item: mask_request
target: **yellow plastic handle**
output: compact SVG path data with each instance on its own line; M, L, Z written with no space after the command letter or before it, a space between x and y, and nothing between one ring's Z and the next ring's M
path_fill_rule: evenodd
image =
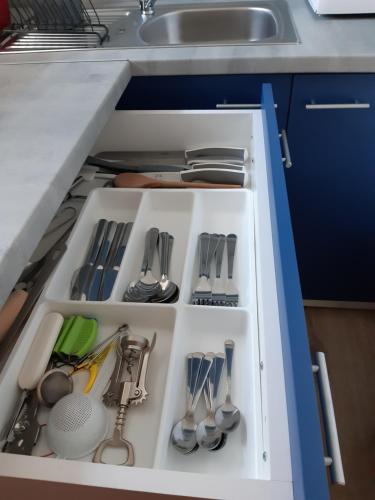
M91 390L97 377L98 371L98 365L96 364L91 364L89 368L89 379L83 391L85 395L86 394L89 393Z

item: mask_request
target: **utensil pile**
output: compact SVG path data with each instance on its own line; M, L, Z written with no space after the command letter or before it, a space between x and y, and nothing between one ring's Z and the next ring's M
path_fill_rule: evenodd
M103 301L109 298L116 280L132 229L133 223L118 223L101 218L97 224L92 237L90 246L83 265L73 275L71 293L71 300L92 301Z
M234 431L239 426L241 418L239 409L231 403L231 375L234 344L233 340L225 340L225 354L210 352L206 354L196 352L187 355L187 410L184 417L174 425L171 434L171 442L174 448L184 455L190 454L201 448L211 451L217 451L223 448L227 442L228 434ZM224 363L226 363L227 373L227 391L224 403L217 407L216 402ZM198 425L195 421L195 411L203 391L206 405L207 415Z
M233 268L237 237L235 234L211 234L204 232L199 235L198 246L199 261L198 280L195 288L192 293L191 304L196 305L222 306L233 307L237 307L239 302L239 293L234 283L233 276ZM222 262L225 248L225 244L227 249L227 256L228 262L226 279L222 277ZM215 277L213 281L211 279L211 266L215 259Z
M148 302L157 303L172 303L178 301L179 292L179 288L169 277L169 268L172 252L174 237L167 232L159 232L159 228L150 228L146 234L144 254L140 274L138 280L130 282L123 296L123 301L128 302L139 302L144 303ZM152 269L156 247L158 247L160 263L160 280L154 276Z

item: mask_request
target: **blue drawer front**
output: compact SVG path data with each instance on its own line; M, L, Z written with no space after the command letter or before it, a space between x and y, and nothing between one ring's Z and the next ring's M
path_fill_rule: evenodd
M285 128L286 124L291 88L292 75L247 75L201 75L133 77L117 105L116 109L122 110L127 109L215 109L217 104L259 104L262 85L264 81L272 84L276 102L278 106L276 112L280 128Z
M265 114L264 131L267 154L267 172L270 197L272 228L276 269L276 277L281 324L282 344L285 375L288 417L292 460L292 469L295 500L329 500L329 495L320 425L312 371L310 353L294 245L280 146L271 84L264 84L262 90L262 108Z

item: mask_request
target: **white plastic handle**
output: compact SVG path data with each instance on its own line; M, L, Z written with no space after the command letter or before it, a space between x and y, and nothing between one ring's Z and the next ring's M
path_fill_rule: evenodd
M322 407L326 428L327 444L330 455L330 457L325 457L325 464L330 467L332 482L336 484L345 485L345 479L341 454L334 409L326 361L325 354L322 352L316 352L316 359L317 365L313 365L313 372L317 374L319 382Z
M64 320L63 316L59 313L52 312L45 315L41 321L23 365L18 378L18 384L21 389L27 390L31 390L35 389L41 377L44 373L46 369L53 349Z

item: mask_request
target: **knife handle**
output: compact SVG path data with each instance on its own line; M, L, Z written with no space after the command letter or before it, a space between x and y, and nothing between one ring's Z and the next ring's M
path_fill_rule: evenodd
M117 225L117 223L111 220L106 226L98 255L94 265L97 268L104 265L107 259L110 248L112 237L113 239L113 233L114 229Z
M121 242L120 242L113 260L113 268L118 267L120 267L122 260L124 254L128 243L133 225L132 221L131 223L126 224L122 237Z
M118 248L121 243L121 240L126 227L126 223L119 223L116 228L116 229L108 255L106 263L106 267L111 267L113 266L113 262L116 255L117 251Z
M108 225L108 221L105 219L100 219L97 225L96 230L92 238L89 250L88 250L86 259L84 264L89 264L93 265L95 262L98 256L104 233Z

